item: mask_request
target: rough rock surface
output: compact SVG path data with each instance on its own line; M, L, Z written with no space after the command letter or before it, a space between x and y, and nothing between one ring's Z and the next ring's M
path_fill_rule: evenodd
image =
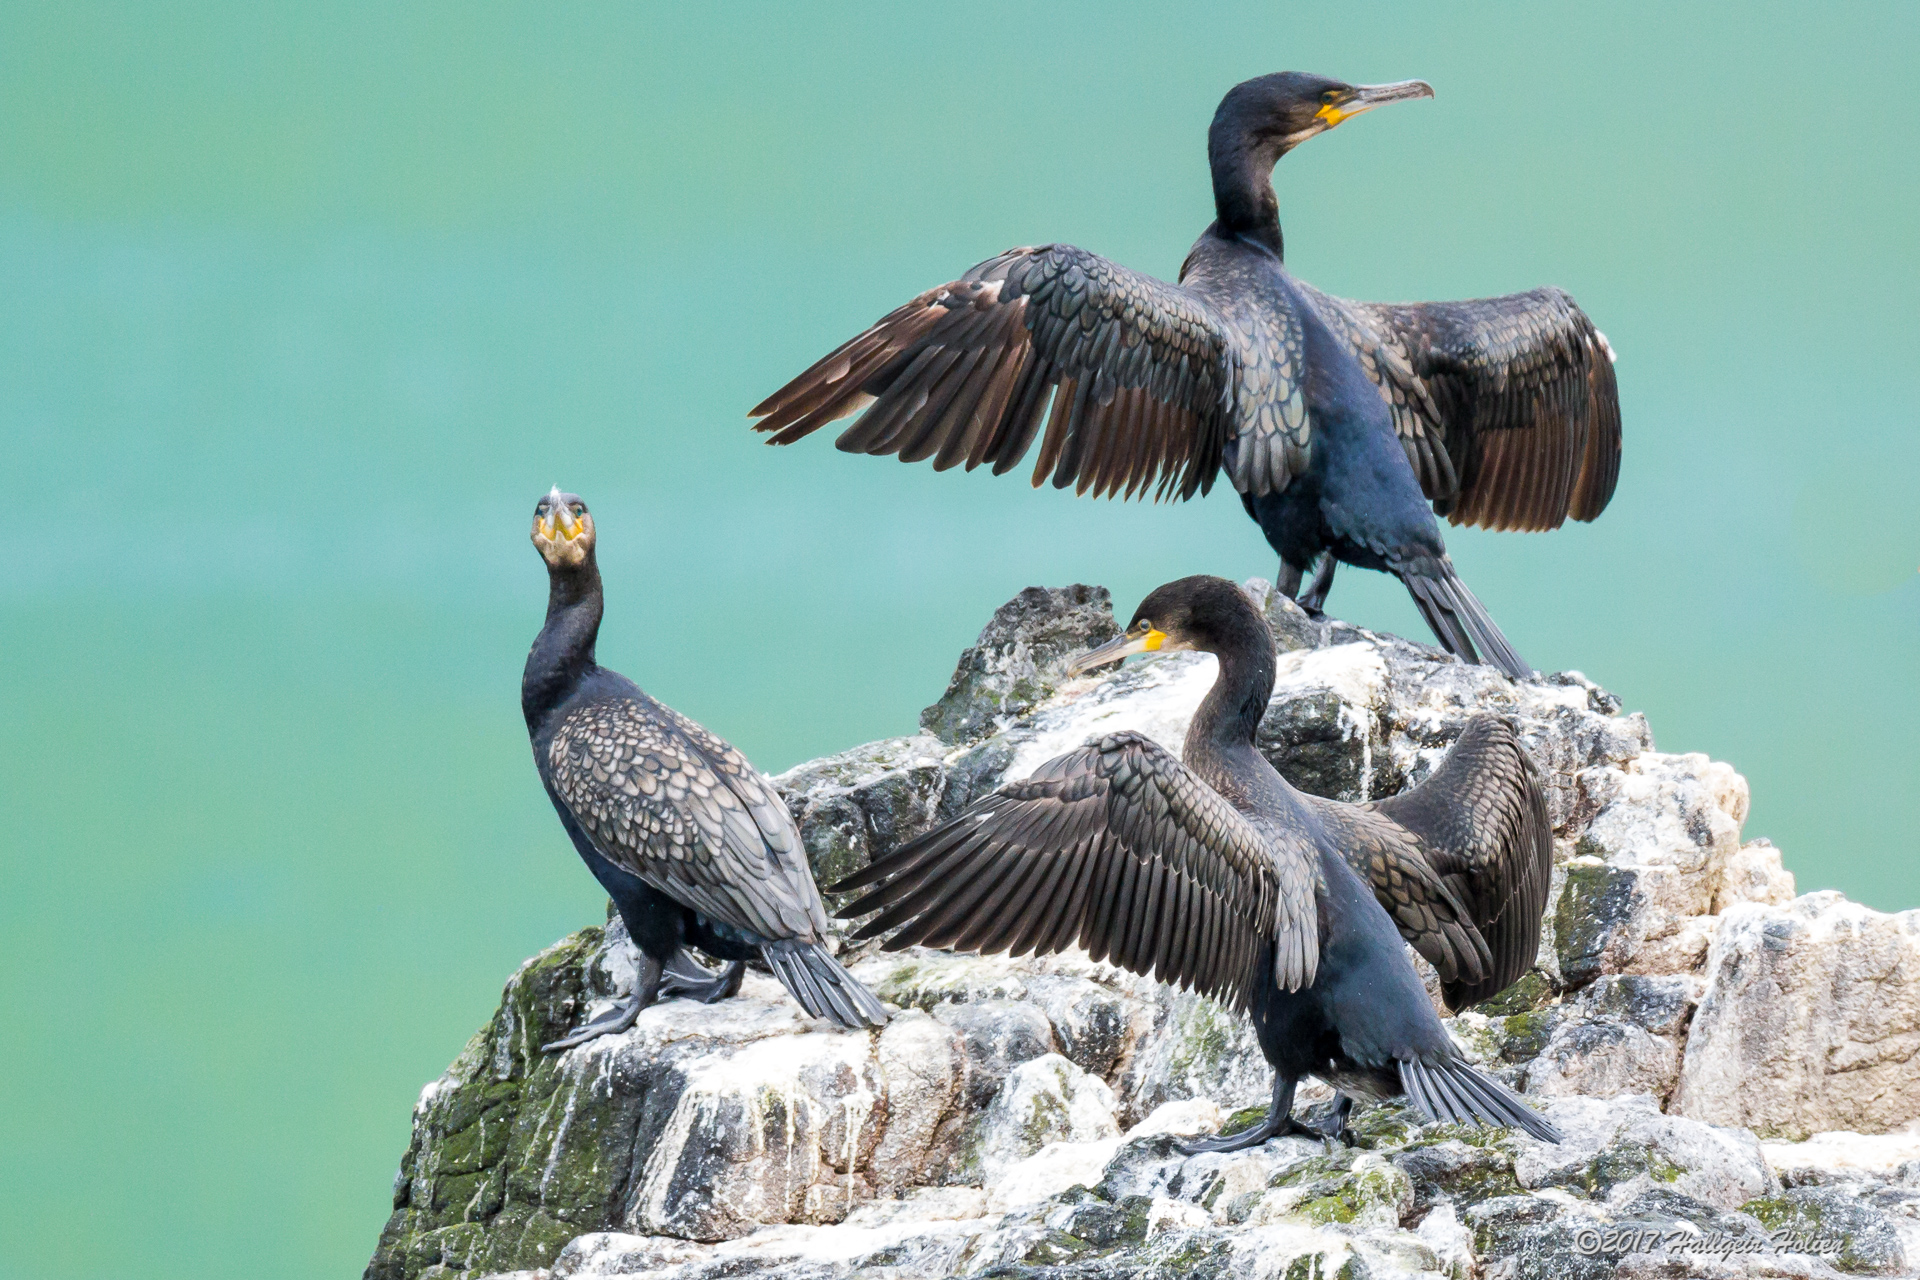
M1471 714L1492 709L1513 716L1547 783L1557 865L1537 967L1505 994L1448 1022L1466 1052L1532 1097L1568 1138L1557 1147L1509 1133L1422 1124L1400 1104L1360 1107L1352 1149L1289 1137L1237 1155L1180 1156L1175 1137L1246 1123L1271 1081L1246 1025L1219 1006L1070 954L1039 960L845 952L861 979L901 1011L883 1031L848 1033L806 1018L769 978L751 974L740 997L712 1007L674 1000L647 1010L631 1030L549 1057L537 1049L632 982L632 952L617 922L563 939L512 976L495 1017L420 1097L389 1220L367 1274L380 1280L521 1275L701 1280L719 1276L1345 1277L1833 1276L1914 1274L1920 1250L1920 911L1885 916L1826 893L1798 897L1774 847L1741 840L1746 782L1705 756L1656 753L1646 722L1576 672L1517 684L1422 646L1307 616L1259 582L1248 584L1283 650L1259 745L1296 786L1353 801L1391 794L1426 777ZM1096 678L1064 679L1062 659L1116 633L1103 589L1027 590L997 613L917 733L803 764L778 778L823 884L859 867L999 784L1101 732L1132 727L1175 750L1215 667L1205 655L1166 654ZM1318 1086L1300 1094L1309 1117L1332 1098Z
M1065 680L1064 663L1085 650L1119 634L1106 588L1075 585L1060 589L1029 587L997 611L973 646L964 651L942 699L921 713L922 730L951 745L984 737L1035 706Z
M1689 1044L1678 1103L1689 1115L1797 1137L1828 1129L1886 1131L1920 1115L1920 909L1884 915L1828 891L1806 895L1782 905L1736 903L1724 913L1706 961L1707 980Z

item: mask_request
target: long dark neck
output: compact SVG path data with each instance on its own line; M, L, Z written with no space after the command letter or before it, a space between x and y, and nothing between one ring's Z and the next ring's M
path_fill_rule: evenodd
M1284 247L1271 180L1272 170L1285 149L1278 139L1260 137L1233 122L1216 119L1209 135L1209 158L1216 205L1217 225L1222 234L1262 244L1283 259Z
M1190 722L1182 758L1205 775L1209 770L1202 766L1225 764L1255 751L1255 733L1269 702L1276 676L1273 640L1263 621L1252 614L1215 648L1219 663L1219 675Z
M595 646L604 608L601 577L591 554L582 566L550 570L550 592L545 624L533 644L523 674L522 695L523 711L530 729L534 729L548 712L565 700L582 678L595 669Z

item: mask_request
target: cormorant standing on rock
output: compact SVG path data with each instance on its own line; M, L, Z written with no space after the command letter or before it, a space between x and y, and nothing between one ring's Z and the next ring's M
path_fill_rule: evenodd
M1599 516L1614 490L1622 442L1611 348L1569 296L1556 288L1465 302L1386 304L1354 302L1320 293L1287 272L1271 174L1278 159L1303 141L1375 106L1433 94L1421 80L1366 87L1292 71L1242 82L1221 101L1207 139L1217 217L1194 244L1172 286L1065 243L1012 249L894 310L755 407L756 427L784 445L851 413L865 412L836 442L840 450L1010 471L1046 425L1032 479L1084 493L1192 497L1224 470L1280 559L1279 587L1318 614L1339 561L1397 575L1445 649L1524 679L1531 671L1455 573L1434 517L1495 529L1544 530Z
M604 609L593 519L580 497L553 489L536 507L531 539L549 568L550 592L545 624L532 646L523 676L522 702L538 772L578 853L614 901L641 956L634 988L627 1000L545 1048L554 1052L627 1027L656 999L682 994L708 1002L737 993L747 959L761 957L807 1013L850 1027L881 1026L889 1016L878 1000L840 966L825 945L829 924L796 827L782 800L736 749L595 662L595 644ZM727 972L714 976L684 951L687 944L730 962Z
M1447 1000L1455 1006L1491 996L1525 972L1535 957L1551 867L1551 831L1534 770L1508 721L1476 716L1433 776L1405 794L1370 805L1345 805L1296 792L1254 746L1275 678L1274 642L1264 620L1237 585L1216 577L1190 577L1158 588L1142 603L1125 635L1081 657L1079 671L1148 650L1198 649L1218 656L1219 676L1193 717L1180 760L1136 732L1114 733L1051 761L832 888L870 890L838 913L845 918L879 912L855 936L891 934L889 951L915 944L987 953L1048 954L1079 944L1094 958L1214 996L1248 1013L1276 1078L1269 1116L1244 1132L1194 1144L1191 1150L1237 1150L1288 1132L1318 1136L1291 1116L1297 1081L1316 1074L1341 1092L1335 1130L1344 1132L1353 1097L1407 1096L1429 1119L1510 1125L1549 1142L1559 1134L1512 1092L1468 1063L1449 1038L1400 942L1403 935L1440 971Z

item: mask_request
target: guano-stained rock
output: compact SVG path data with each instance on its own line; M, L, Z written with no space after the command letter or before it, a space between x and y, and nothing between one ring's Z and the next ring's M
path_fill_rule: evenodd
M1645 720L1574 671L1517 683L1424 646L1305 614L1258 581L1248 587L1276 631L1278 678L1258 746L1297 786L1345 799L1379 798L1425 779L1474 713L1511 716L1545 784L1557 860L1537 967L1506 993L1447 1022L1465 1052L1539 1104L1569 1139L1556 1148L1517 1134L1423 1124L1404 1103L1357 1107L1352 1149L1292 1136L1235 1154L1182 1156L1178 1137L1249 1123L1266 1104L1271 1077L1243 1017L1074 953L1023 959L861 949L843 958L898 1014L882 1031L850 1033L807 1018L768 977L750 974L740 997L709 1007L673 1000L646 1011L632 1029L550 1057L537 1049L631 985L634 959L618 921L573 935L528 961L508 982L497 1014L419 1100L388 1223L367 1273L376 1280L453 1280L457 1277L846 1280L858 1277L1413 1277L1465 1279L1906 1274L1920 1256L1920 1138L1920 942L1920 911L1888 916L1822 893L1797 899L1777 849L1742 837L1747 784L1724 763L1656 752ZM802 764L777 778L822 884L848 874L1014 777L1100 733L1133 728L1175 751L1215 669L1206 655L1166 654L1086 677L1065 678L1064 658L1117 632L1101 589L1029 590L996 614L924 721L924 730ZM1824 1254L1775 1251L1774 1232L1815 1236L1838 1223L1849 1243ZM1297 1098L1304 1120L1326 1120L1332 1094L1312 1083Z
M979 1182L990 1185L1006 1168L1037 1154L1047 1145L1091 1143L1119 1136L1114 1117L1116 1106L1111 1088L1057 1053L1048 1053L1025 1062L1010 1071L980 1117L969 1154L969 1168Z

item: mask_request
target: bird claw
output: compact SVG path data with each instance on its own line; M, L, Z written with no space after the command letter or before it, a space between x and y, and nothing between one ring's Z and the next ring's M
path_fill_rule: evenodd
M623 1032L632 1026L643 1009L652 1002L633 996L590 1020L569 1034L540 1046L543 1053L559 1053L605 1035Z
M1174 1144L1183 1155L1232 1153L1261 1145L1275 1137L1298 1136L1325 1144L1337 1144L1350 1147L1356 1144L1351 1130L1344 1122L1332 1129L1323 1129L1289 1116L1286 1120L1276 1123L1269 1118L1232 1134L1223 1134L1208 1138Z
M1330 589L1338 562L1330 550L1322 553L1310 583L1295 596L1295 603L1312 619L1319 620L1324 618L1324 603Z
M1281 1128L1278 1136L1298 1136L1324 1142L1333 1136L1329 1131L1293 1118L1289 1119Z

